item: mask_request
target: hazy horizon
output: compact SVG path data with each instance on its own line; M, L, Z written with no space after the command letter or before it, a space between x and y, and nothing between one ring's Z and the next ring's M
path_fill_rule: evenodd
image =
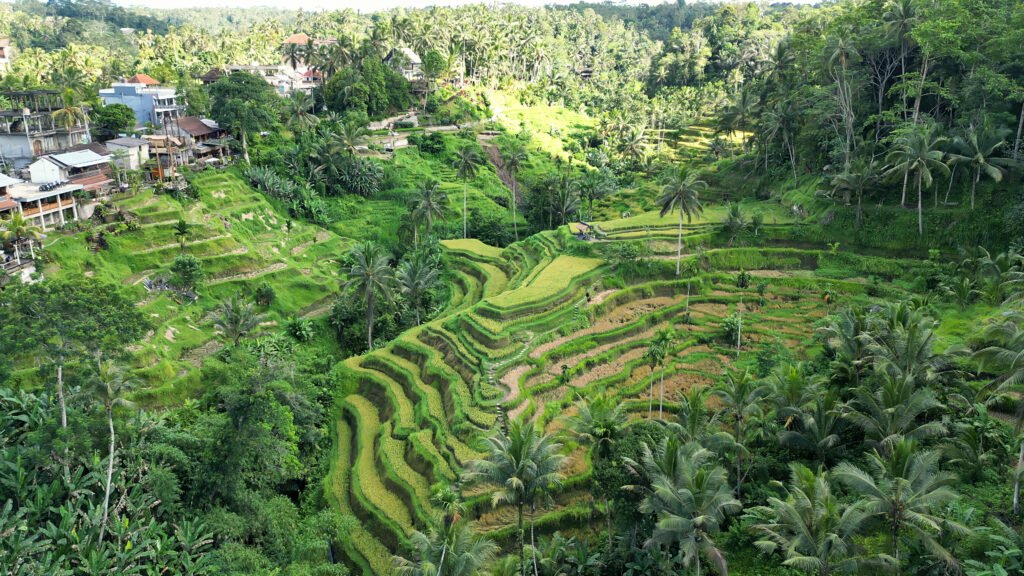
M416 8L423 8L431 6L451 6L473 4L516 4L528 6L540 6L556 4L576 4L580 0L516 0L497 2L484 2L480 0L379 0L371 4L361 0L169 0L114 0L115 4L128 7L143 7L153 9L198 8L226 8L257 9L261 8L306 10L310 11L351 9L363 12L373 12L397 7ZM626 5L654 5L668 3L675 0L654 0L650 1L626 0L612 3ZM783 0L796 4L814 4L821 0ZM723 3L737 0L706 0L712 3ZM600 5L605 2L586 2Z

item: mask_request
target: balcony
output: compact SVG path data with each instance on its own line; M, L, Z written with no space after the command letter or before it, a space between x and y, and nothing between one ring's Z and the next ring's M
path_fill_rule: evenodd
M22 212L25 217L38 216L36 215L45 214L57 210L71 207L75 204L73 200L66 201L45 203L41 205L33 203L27 205L33 207L27 208L23 205Z

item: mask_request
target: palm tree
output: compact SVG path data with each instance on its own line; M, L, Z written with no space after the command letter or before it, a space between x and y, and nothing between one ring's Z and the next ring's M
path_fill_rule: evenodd
M865 435L865 439L873 443L878 449L886 450L895 443L905 440L921 440L945 433L945 427L938 421L923 419L922 415L943 405L929 388L917 388L911 378L900 379L888 375L881 386L877 388L866 386L858 388L855 397L844 409L845 418L863 430Z
M650 487L639 508L644 514L654 514L657 519L653 533L647 545L679 546L679 553L685 568L695 563L697 576L701 574L701 558L713 564L722 576L728 573L724 556L713 540L727 516L740 511L741 503L733 497L725 469L718 464L715 454L695 443L680 444L676 438L670 435L653 452L646 444L642 445L642 460L639 466L633 461L626 462L633 468L642 470L650 480Z
M839 399L835 391L830 390L816 394L811 403L798 413L799 425L780 434L780 442L786 446L792 446L813 453L819 463L825 464L841 445L843 424Z
M678 209L679 216L677 242L677 256L676 277L681 274L681 258L683 223L684 214L688 223L692 223L693 216L699 216L703 212L703 207L699 199L699 192L707 188L707 183L699 179L697 174L684 168L679 168L669 172L662 194L657 200L660 210L660 216L663 217L672 211Z
M368 134L366 127L354 120L349 120L338 125L336 130L331 137L328 146L329 155L345 155L352 156L358 146L365 142Z
M862 217L862 202L865 196L875 189L878 180L877 169L873 159L867 162L856 162L846 171L834 177L832 183L834 192L841 195L848 206L851 198L856 198L856 226L860 228Z
M34 243L42 239L44 235L41 228L32 224L20 213L13 213L10 219L1 222L0 237L5 241L9 241L13 243L17 260L21 264L20 245L23 240L28 240L31 258L35 259L34 250Z
M368 350L373 348L373 328L376 298L380 296L386 299L390 297L393 278L393 272L389 262L390 257L381 247L370 240L357 245L350 251L348 258L351 263L345 271L347 279L342 286L343 291L353 291L360 294L367 302L367 340Z
M649 396L649 418L653 417L653 410L654 384L656 371L656 367L661 364L667 351L661 347L656 339L652 339L644 355L644 359L651 369L651 378Z
M501 156L502 162L512 182L512 191L511 203L514 234L515 241L519 240L518 235L516 211L518 202L517 183L517 176L522 164L528 160L529 158L523 146L517 142L512 142L514 143L501 151Z
M751 418L757 415L761 408L761 403L767 391L766 387L751 376L749 372L745 371L741 374L727 373L724 381L714 387L713 392L721 401L723 412L733 420L733 431L735 442L741 444L745 441L746 433L745 424ZM742 479L741 470L742 452L737 450L735 463L737 482L737 495L741 495Z
M609 457L613 446L620 438L628 423L628 417L621 403L613 397L602 394L586 400L581 398L575 403L576 413L566 418L569 429L577 440L583 444L593 446L594 461L602 460ZM606 487L605 502L609 550L612 545L611 508L610 487Z
M394 573L399 576L473 576L481 573L484 567L493 560L499 551L499 547L487 537L475 532L471 524L465 521L459 521L448 526L432 527L428 535L416 530L408 539L416 554L416 559L412 560L397 556L393 556Z
M218 314L213 325L229 340L237 347L241 339L259 326L263 319L263 315L256 312L252 303L244 302L240 298L232 297L219 306Z
M939 136L935 128L928 126L915 126L896 140L893 148L887 156L887 161L890 165L885 175L901 174L905 179L909 174L914 174L918 195L917 203L919 235L923 235L923 189L931 187L933 180L932 171L935 170L949 176L949 169L943 161L942 145L946 142L946 138Z
M315 101L309 93L300 90L296 90L291 93L283 108L283 114L285 118L286 125L290 128L296 131L303 131L313 127L317 124L319 120L313 112L315 105Z
M607 168L603 168L596 170L588 170L576 183L576 187L582 200L586 201L588 206L588 218L593 220L593 204L595 200L599 200L613 193L614 189L614 181Z
M107 421L109 433L108 463L104 493L104 499L102 511L102 517L98 542L102 542L106 530L109 511L109 504L112 485L112 479L115 460L115 430L113 416L114 406L132 406L133 404L123 397L133 383L125 377L124 373L110 361L99 363L98 377L95 381L95 394L103 405Z
M868 328L860 337L875 372L897 379L908 379L918 384L932 384L954 370L948 355L935 352L935 346L937 321L925 314L923 310L907 303L897 303L885 306L880 314L868 316Z
M53 112L52 117L55 123L65 130L69 130L80 124L85 124L88 118L84 108L75 103L75 94L70 88L65 90L62 96L63 100L63 107Z
M307 44L290 42L281 45L281 54L285 61L293 69L297 69L299 65L305 61L310 54Z
M420 325L420 318L423 296L429 292L437 283L439 275L437 267L425 254L417 253L411 258L403 261L399 264L395 277L401 293L407 300L414 310L416 325Z
M435 218L443 218L447 197L445 194L440 191L439 184L433 181L427 181L417 191L412 203L412 210L413 220L417 222L425 222L427 238L431 235L432 227Z
M536 430L532 421L526 422L518 419L510 422L507 433L499 430L485 440L486 458L471 463L467 476L469 480L497 486L492 495L492 505L506 504L515 506L517 513L517 528L519 539L520 569L524 575L528 572L525 560L525 533L523 527L523 513L525 505L535 506L537 502L549 496L550 489L561 484L561 470L567 458L560 454L562 446L549 435ZM535 546L533 546L535 570L536 566ZM533 531L531 526L531 546L533 542Z
M865 313L853 310L846 310L829 317L827 323L816 331L823 340L831 358L829 363L830 379L834 384L851 384L856 387L860 385L860 379L865 370L869 354L862 335L867 329L868 318Z
M463 238L468 237L468 216L467 212L468 192L468 181L476 177L478 171L483 161L476 147L470 145L466 145L457 152L457 156L452 167L457 171L457 177L462 180L464 184L463 205Z
M833 471L833 477L865 500L864 509L869 515L879 517L887 527L897 576L901 568L901 541L906 535L918 541L933 554L942 557L949 566L955 566L956 562L952 555L935 540L934 535L946 529L957 535L965 535L969 532L965 527L934 514L958 497L951 487L956 480L955 475L939 470L939 452L918 450L912 441L900 441L893 445L889 456L882 456L877 451L868 455L869 470L865 471L847 462L839 464Z
M659 419L663 419L664 383L665 370L664 366L665 360L670 355L671 349L676 337L675 332L670 328L666 328L658 331L655 336L653 345L662 351L658 358L658 364L661 368L660 381L659 408Z
M995 156L1006 144L1007 131L1000 131L989 133L980 131L972 126L963 137L957 138L957 148L963 151L963 154L954 153L950 155L950 163L954 165L965 165L975 170L971 188L971 209L975 209L975 198L977 185L983 175L996 182L1001 182L1004 172L1004 168L1012 164L1012 160L1007 158L1000 158Z
M179 241L181 251L184 251L186 242L192 233L192 226L183 219L180 219L174 226L174 235Z
M982 333L982 339L990 344L974 353L974 358L979 362L979 371L995 371L997 375L988 386L997 395L1009 395L1016 398L1017 409L1015 426L1018 433L1024 424L1024 403L1017 397L1024 388L1024 313L1018 311L987 327ZM1013 495L1013 506L1014 514L1020 514L1020 487L1022 475L1018 473L1015 477ZM1021 441L1017 469L1024 469L1024 441Z
M785 557L784 566L820 576L858 573L870 559L865 556L855 540L864 532L867 516L862 502L845 505L833 494L827 472L816 474L802 464L791 463L791 483L786 489L786 498L768 497L768 506L760 506L750 510L751 516L762 521L752 527L763 537L754 543L760 550L769 554L782 553Z

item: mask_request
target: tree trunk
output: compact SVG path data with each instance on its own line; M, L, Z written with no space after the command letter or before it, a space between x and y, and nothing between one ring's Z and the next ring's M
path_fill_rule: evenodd
M242 138L243 156L247 164L251 164L251 163L248 151L247 136L246 131L242 129L241 134Z
M655 377L654 366L651 366L652 371L651 374L651 380L649 398L649 420L653 415L653 391L654 381Z
M859 228L861 227L862 213L862 206L863 192L859 193L857 198L856 219L856 227Z
M906 204L906 195L908 180L909 172L905 172L903 182L901 200L901 208L905 208Z
M1019 160L1019 156L1022 140L1022 132L1024 132L1024 103L1022 103L1018 126L1017 130L1013 152L1013 160Z
M980 165L976 170L976 174L974 179L972 183L971 196L971 209L974 210L975 208L975 202L976 186L980 179L981 171Z
M913 114L913 122L916 126L918 122L921 102L922 101L924 85L928 73L929 65L929 58L926 54L922 63L921 76L918 92L915 99Z
M1015 479L1013 493L1013 510L1015 515L1020 514L1020 476L1015 473ZM1020 448L1018 460L1018 470L1024 463L1024 441L1022 441Z
M535 521L534 516L535 510L531 507L531 538L532 560L534 572L534 576L539 576L539 573L537 561L537 557L535 541Z
M518 237L517 220L516 214L517 196L517 186L514 173L512 173L513 184L512 193L512 211L514 234L514 238L517 243L519 239Z
M372 344L374 313L374 294L372 288L371 288L368 294L367 299L368 306L367 307L367 328L368 350L372 349Z
M611 523L612 513L611 515L612 509L611 502L610 498L606 496L605 500L606 506L606 516L608 536L608 549L610 553L613 545L612 538L612 521Z
M664 388L664 365L662 368L660 379L660 386L659 409L659 418L663 420L663 410Z
M958 165L954 163L950 176L946 195L945 195L943 204L948 206L948 202L955 176Z
M678 227L677 244L677 257L676 276L679 277L681 272L681 253L683 225L683 213L681 207L680 211Z
M102 543L104 537L108 519L109 504L115 455L115 433L112 412L113 407L111 405L107 407L107 415L110 437L109 451L105 490L102 517L98 542Z
M923 221L922 198L923 194L922 185L922 175L919 169L917 176L917 185L918 197L917 208L918 214L919 236L923 236Z
M520 573L524 576L526 576L525 551L525 536L523 528L523 504L519 503L517 510L518 520L519 545L520 567Z
M60 407L61 427L65 429L67 428L67 413L63 382L63 357L58 355L57 370L57 394Z
M467 218L467 203L468 185L468 181L464 181L464 187L463 210L463 239L467 238L468 221Z

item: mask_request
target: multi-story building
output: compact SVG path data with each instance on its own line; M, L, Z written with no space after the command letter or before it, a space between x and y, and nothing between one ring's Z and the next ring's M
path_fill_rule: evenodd
M106 105L119 104L126 105L134 111L137 128L149 123L161 127L166 121L177 118L183 114L184 108L175 89L148 85L141 83L114 83L111 88L101 89L98 93Z
M8 104L5 110L0 110L0 162L9 170L13 168L24 168L34 157L65 150L76 145L90 142L87 115L73 119L73 123L69 128L60 124L54 119L53 113L65 107L60 92L54 90L35 90L31 91L7 92L0 94Z
M6 193L0 200L0 213L6 219L8 213L18 212L32 225L48 230L59 227L70 221L78 219L79 215L75 193L82 189L81 185L72 183L34 184L0 175L0 183L8 182L4 189Z
M0 38L0 74L5 74L10 71L11 63L13 59L13 52L14 48L9 38Z
M43 156L30 165L29 169L32 183L36 185L51 185L57 183L64 183L77 186L81 190L95 194L101 194L108 191L113 182L109 165L111 158L87 149L73 152Z

